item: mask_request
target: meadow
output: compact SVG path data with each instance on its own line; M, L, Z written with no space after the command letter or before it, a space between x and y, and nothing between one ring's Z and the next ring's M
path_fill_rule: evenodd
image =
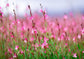
M56 18L49 17L44 10L40 10L41 14L42 15L37 14L33 14L32 16L31 10L29 5L28 7L30 11L30 15L29 17L26 13L24 17L25 18L18 18L15 12L15 10L13 10L14 14L14 16L10 15L10 14L6 16L3 16L3 12L0 11L0 59L84 59L84 16L81 14L80 14L73 16L73 14L68 15L64 15L64 17Z

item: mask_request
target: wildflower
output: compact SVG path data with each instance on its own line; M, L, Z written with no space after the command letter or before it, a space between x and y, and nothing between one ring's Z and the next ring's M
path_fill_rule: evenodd
M69 49L68 51L70 52L72 50Z
M68 29L66 26L64 29L65 33Z
M9 48L8 47L8 51L11 55L12 54L12 50Z
M15 50L18 50L19 46L17 44L15 47Z
M1 5L0 8L1 10Z
M76 38L74 36L73 40L75 43Z
M9 3L8 4L7 2L6 7L9 7Z
M69 44L65 43L66 46Z
M17 57L16 52L13 57L16 58Z
M81 37L81 35L78 35L78 39L82 38Z
M17 23L20 24L20 22L17 18Z
M24 53L21 49L20 53L23 54Z
M64 15L64 19L67 19L69 17L66 15Z
M58 41L60 41L61 40L58 36Z
M27 38L25 38L24 42L27 43Z
M77 54L75 53L74 52L73 57L77 58Z
M84 34L84 28L81 30L82 34Z
M84 51L81 52L84 53Z
M33 41L34 40L33 36L30 40L31 41Z

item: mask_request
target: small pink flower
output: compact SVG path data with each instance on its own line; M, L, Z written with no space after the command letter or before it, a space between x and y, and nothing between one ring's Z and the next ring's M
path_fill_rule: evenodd
M7 55L7 52L5 52L5 55Z
M43 52L46 53L46 51Z
M18 50L19 46L17 44L15 47L15 50Z
M64 19L67 19L69 17L66 15L64 15Z
M25 38L24 42L27 43L27 38Z
M1 10L1 5L0 8Z
M69 49L68 51L70 52L72 50Z
M8 47L8 51L11 55L12 54L12 50L9 48Z
M82 34L84 34L84 28L81 30Z
M23 54L24 53L21 49L20 53Z
M40 46L43 48L44 48L45 44L44 43Z
M66 26L64 29L65 33L68 29Z
M76 40L75 36L73 39L74 43Z
M84 53L84 51L81 52Z
M33 41L34 40L33 36L30 40L31 41Z
M65 43L66 46L69 44Z
M78 39L82 38L81 37L81 35L78 35Z
M58 36L58 41L60 41L61 40Z
M16 52L13 57L16 58L17 57Z
M9 7L9 3L8 4L7 2L6 7Z
M52 36L50 37L55 39L55 35L50 35Z
M42 8L40 11L41 12L43 12Z
M74 52L73 57L77 58L77 54L75 53Z
M84 16L82 16L83 21L84 20Z
M8 59L13 59L13 57L12 57Z
M40 46L36 43L35 46L36 48Z
M18 20L17 18L17 23L20 24L19 18Z
M25 43L27 43L27 40L24 40Z

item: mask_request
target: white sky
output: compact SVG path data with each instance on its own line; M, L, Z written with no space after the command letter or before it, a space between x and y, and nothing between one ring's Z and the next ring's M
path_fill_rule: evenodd
M40 3L43 5L44 9L45 9L50 12L51 11L52 12L56 11L54 12L66 12L73 9L75 11L81 11L79 10L84 8L84 0L0 0L0 6L4 9L1 11L4 11L4 13L10 12L8 13L13 13L13 8L14 10L17 4L18 6L17 13L22 14L24 14L24 12L28 12L24 10L26 9L28 4L30 4L32 11L36 11L35 10L39 11L40 9ZM8 2L10 6L9 5L8 11L5 7L7 2ZM14 6L13 4L14 2Z

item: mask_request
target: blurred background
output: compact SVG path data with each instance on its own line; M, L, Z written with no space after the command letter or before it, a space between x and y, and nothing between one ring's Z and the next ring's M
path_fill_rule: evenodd
M44 10L46 10L48 15L52 16L56 15L60 15L60 16L65 14L63 13L69 14L67 13L73 12L74 14L77 13L82 13L83 15L84 11L83 12L84 8L84 0L0 0L0 7L3 9L1 9L4 13L5 14L9 13L13 14L13 9L15 9L16 13L19 15L24 15L25 13L25 12L29 14L27 6L30 5L31 7L32 12L35 13L33 12L38 12L39 13L41 8L40 5L41 3L42 5ZM9 7L6 7L7 2L9 5Z

